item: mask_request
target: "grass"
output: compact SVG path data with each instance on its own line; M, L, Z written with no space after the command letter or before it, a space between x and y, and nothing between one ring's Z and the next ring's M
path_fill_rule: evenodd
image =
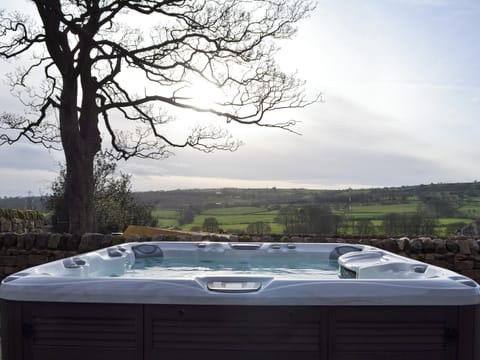
M210 209L197 216L196 215L193 223L185 225L182 229L190 229L193 227L201 227L203 224L205 219L211 217L215 217L219 223L219 226L225 231L246 231L249 224L252 223L261 221L267 223L271 226L273 233L283 233L283 226L274 222L274 220L277 215L278 211L265 209L266 208L248 206L250 207L238 207L215 209Z
M217 216L232 215L242 215L255 214L269 212L276 213L276 211L270 211L260 207L246 206L248 207L233 207L214 209L210 209L202 213L204 215L213 216L213 217Z
M178 225L178 211L176 210L153 210L152 212L153 216L157 217L158 221L157 222L157 226L160 227L165 228L169 228L174 227Z
M178 216L178 211L176 210L153 210L152 213L155 216L160 218L171 219L176 219Z
M457 223L464 223L465 225L469 224L473 221L472 219L464 218L439 218L438 221L439 225L447 225Z
M353 205L351 209L351 216L356 219L368 218L371 219L381 219L385 214L390 213L415 213L417 209L417 202L411 202L407 203L381 205Z
M236 206L232 207L209 209L196 216L193 223L184 225L182 230L189 230L193 227L201 228L206 218L211 217L215 217L219 223L221 229L228 232L235 231L246 232L248 224L261 221L270 225L273 233L279 234L283 233L284 228L282 224L275 223L275 219L278 214L278 210L272 210L265 207L249 206ZM333 209L334 213L348 216L350 222L365 219L371 220L377 234L383 234L382 227L382 218L388 213L395 213L412 214L416 212L419 202L418 198L414 197L399 203L361 204L353 204L349 212L347 212L343 209ZM459 209L464 216L457 218L442 218L438 219L438 225L435 231L437 235L446 235L451 230L452 224L461 223L466 225L472 222L471 218L472 214L480 214L480 198L471 198L466 201L464 206ZM155 210L152 214L159 218L158 227L170 228L178 226L178 210Z

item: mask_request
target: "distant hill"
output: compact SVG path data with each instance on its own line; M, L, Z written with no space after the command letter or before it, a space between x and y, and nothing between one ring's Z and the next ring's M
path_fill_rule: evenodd
M228 232L248 232L248 226L259 222L266 223L275 234L289 231L286 224L301 221L306 214L314 214L318 222L331 218L334 229L324 230L336 234L349 234L390 235L407 234L454 235L460 233L462 229L480 216L480 183L474 182L393 187L387 188L332 190L286 189L269 188L265 189L234 189L236 188L184 190L135 193L141 201L149 203L156 209L154 214L158 219L159 225L187 230L200 229L207 218L215 218L222 229ZM325 212L325 208L329 209L331 215Z
M393 204L406 203L414 199L423 202L427 202L439 199L451 203L453 207L460 208L470 204L473 210L477 201L480 205L480 183L476 182L469 183L444 183L424 185L360 189L331 190L289 189L266 188L259 189L224 188L220 189L200 189L182 190L137 192L133 194L141 201L151 205L160 210L165 209L179 209L190 207L204 209L241 206L257 206L273 208L288 205L328 204L335 207L347 206L351 204ZM44 205L41 197L2 197L0 201L0 208L33 209L45 211Z
M379 188L335 190L283 189L272 188L256 189L225 188L221 189L202 189L138 192L134 195L143 202L152 204L158 209L177 209L189 206L207 208L245 206L268 206L273 207L283 205L300 205L316 203L325 203L333 205L339 205L352 203L361 204L379 203L383 204L407 202L413 198L423 201L434 199L442 199L454 202L457 206L461 206L468 200L476 200L480 195L480 183L476 182L469 183L446 183L423 185Z

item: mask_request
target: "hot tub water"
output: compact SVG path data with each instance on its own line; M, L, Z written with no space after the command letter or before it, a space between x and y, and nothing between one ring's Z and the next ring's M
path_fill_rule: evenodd
M256 260L252 261L245 260L241 261L233 261L197 260L187 257L183 258L165 259L158 257L136 259L132 267L126 270L122 277L135 278L190 278L193 276L209 276L213 275L220 276L239 276L243 275L248 276L256 275L267 276L278 278L286 277L290 278L315 279L331 279L338 278L338 262L334 261L326 260L314 262L306 262L301 259L292 259L281 261L269 259Z

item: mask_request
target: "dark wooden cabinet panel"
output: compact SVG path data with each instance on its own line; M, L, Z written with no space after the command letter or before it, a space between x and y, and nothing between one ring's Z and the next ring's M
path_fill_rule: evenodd
M205 358L212 360L397 360L476 360L480 357L478 339L480 320L480 306L447 306L429 307L407 306L244 306L108 304L37 303L2 301L2 334L3 360L78 360L82 359L149 360L167 359L186 360Z

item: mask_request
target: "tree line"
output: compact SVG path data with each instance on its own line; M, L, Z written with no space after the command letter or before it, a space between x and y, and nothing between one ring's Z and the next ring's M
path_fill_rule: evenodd
M288 234L304 234L308 233L313 234L338 235L349 234L369 236L367 235L385 234L393 236L404 235L431 235L435 233L435 228L438 224L437 218L426 212L418 211L412 214L404 213L387 213L381 219L381 225L376 228L371 219L350 219L345 215L340 215L333 212L329 206L323 205L319 206L295 207L285 207L280 210L276 221L284 226L284 232Z

